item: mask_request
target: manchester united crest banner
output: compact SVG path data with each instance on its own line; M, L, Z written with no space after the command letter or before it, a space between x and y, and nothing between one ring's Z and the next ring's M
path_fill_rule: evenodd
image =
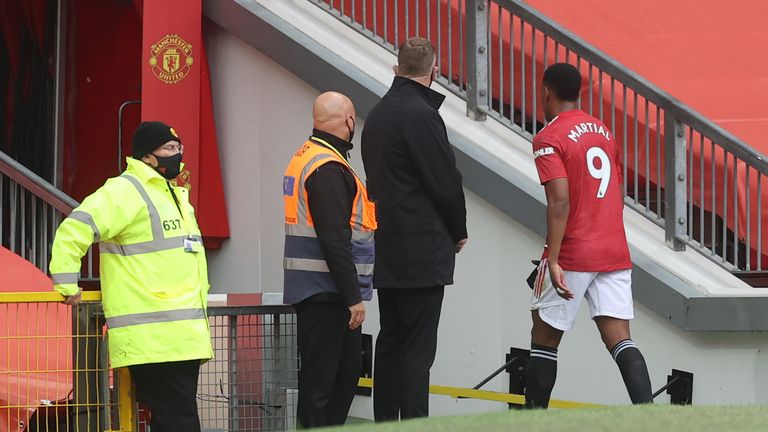
M190 196L194 203L198 202L197 190L200 155L200 83L201 69L198 61L202 43L201 20L202 0L145 0L143 6L142 85L142 121L161 121L170 125L179 133L184 149L183 159L186 166L176 182L190 189Z
M219 247L222 240L229 237L228 227L216 138L207 66L201 28L202 0L143 0L142 83L142 121L162 121L173 127L178 133L184 148L183 159L185 166L175 183L189 189L192 203L196 209L199 224L207 247Z

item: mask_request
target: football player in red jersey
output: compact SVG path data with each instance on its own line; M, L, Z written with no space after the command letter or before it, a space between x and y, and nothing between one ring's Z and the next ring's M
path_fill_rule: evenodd
M531 306L533 323L530 360L527 373L526 406L547 408L555 381L557 366L557 349L564 332L573 327L582 298L587 298L591 315L599 330L604 343L618 365L631 400L635 404L652 402L651 387L645 360L630 336L629 320L634 317L631 287L631 264L623 222L622 172L618 147L609 129L599 120L578 109L577 104L581 87L581 75L573 65L557 63L546 69L542 82L541 100L548 124L533 140L534 160L547 197L547 243L535 283Z

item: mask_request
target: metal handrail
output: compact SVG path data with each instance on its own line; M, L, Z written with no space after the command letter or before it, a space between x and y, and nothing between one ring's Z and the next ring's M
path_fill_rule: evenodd
M588 91L589 115L596 109L592 100L597 99L599 119L603 120L603 106L607 101L603 95L603 77L610 78L611 128L614 132L614 82L623 87L623 149L625 178L627 173L627 154L631 149L634 154L634 193L629 196L627 188L629 181L624 183L627 204L650 220L664 227L666 244L679 252L689 246L729 271L764 269L763 251L766 241L762 233L763 224L761 184L768 171L766 156L574 34L566 30L520 0L467 0L466 9L468 25L475 36L467 40L468 57L478 65L468 77L467 112L479 120L487 114L499 119L504 116L503 94L498 95L499 109L494 109L492 96L496 83L491 84L495 70L491 56L492 45L490 24L494 15L490 7L495 4L501 44L502 11L512 20L519 19L521 64L521 124L524 136L536 135L536 82L531 83L533 132L525 131L526 102L525 55L530 55L531 81L536 81L536 33L544 37L543 50L544 67L547 62L547 40L555 43L554 57L557 62L557 47L564 48L566 63L571 53L575 55L577 68L584 62L588 67ZM651 170L653 149L650 144L649 106L655 106L655 130L656 146L655 169ZM627 136L627 89L632 95L633 139ZM499 94L504 83L501 45L495 57L499 63ZM639 123L638 97L644 100L645 115ZM754 176L757 193L751 196L750 172ZM644 131L644 151L638 154L643 138L638 132L638 126ZM638 164L638 157L642 158L646 169L642 180L640 174L643 166ZM510 57L517 42L510 36ZM524 39L529 34L530 53L526 50ZM706 138L711 144L709 155L703 144ZM644 193L638 186L639 179L645 182ZM593 81L593 68L597 70L599 80ZM656 200L654 210L650 197L653 192ZM744 203L746 211L739 211L739 203ZM723 188L718 195L718 179ZM515 102L510 95L510 103L513 108ZM737 187L744 184L744 190L740 192ZM756 221L756 233L753 229L752 221ZM741 216L746 224L739 225ZM708 222L711 230L704 230ZM515 72L510 64L510 75ZM707 181L707 167L710 175Z
M759 152L734 135L710 120L689 106L658 87L629 68L553 21L521 0L493 0L498 5L512 12L544 33L555 39L566 48L570 49L620 82L638 93L661 108L675 115L677 119L687 124L731 153L744 160L764 174L768 174L768 157Z
M665 230L665 242L677 252L690 246L725 269L735 272L766 272L768 268L768 237L768 212L763 211L768 199L764 185L768 176L768 157L655 85L520 0L439 0L426 3L426 10L419 11L419 2L415 0L384 0L382 15L381 0L363 0L361 9L352 2L333 0L308 0L356 31L392 52L407 37L418 35L433 39L441 74L438 82L466 101L467 115L478 121L490 116L530 140L543 126L537 95L538 77L551 59L572 63L583 72L588 84L578 106L588 103L587 113L605 122L622 146L625 204ZM451 43L451 31L459 34L459 44ZM394 23L394 31L387 25L389 16ZM450 59L459 57L458 69ZM548 52L549 45L554 45L554 52ZM564 50L564 61L557 53Z
M286 314L292 314L296 312L291 305L249 305L247 306L208 306L207 311L208 316L228 316L251 315Z
M2 244L29 261L44 273L48 272L49 255L54 233L62 219L68 216L79 204L76 200L64 193L5 153L0 150L0 202L10 204L7 209L0 206L0 224L2 231L7 237L2 238ZM80 281L97 282L98 278L94 273L94 257L93 248L89 248L86 256L85 267ZM3 196L7 188L8 196Z
M140 100L128 100L121 104L118 110L118 128L117 151L117 159L118 173L122 172L123 168L123 125L124 113L126 108L131 105L137 105L143 102Z
M710 120L692 108L581 38L548 18L522 0L489 0L511 12L555 40L564 47L573 51L629 88L637 92L661 108L674 114L676 118L692 127L731 153L748 162L761 172L768 175L768 156L759 152L731 133ZM333 11L332 7L323 0L309 0L326 11ZM465 5L469 8L486 0L466 0ZM393 53L397 52L397 47L385 41L384 45ZM370 37L374 36L369 30L356 28L354 22L345 22L349 25L363 32L368 32ZM453 92L460 96L462 92ZM448 83L447 79L440 82Z
M32 193L64 214L68 214L80 204L78 202L12 158L4 152L0 151L0 173L5 175Z

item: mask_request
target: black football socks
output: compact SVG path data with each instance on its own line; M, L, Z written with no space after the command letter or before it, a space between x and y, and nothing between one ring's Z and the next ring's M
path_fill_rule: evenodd
M527 369L525 404L525 408L547 408L550 400L551 393L555 383L557 371L557 349L543 346L531 343L530 357Z
M652 403L652 394L651 385L647 368L643 355L631 339L625 339L614 346L611 350L611 354L619 368L631 400L633 404Z

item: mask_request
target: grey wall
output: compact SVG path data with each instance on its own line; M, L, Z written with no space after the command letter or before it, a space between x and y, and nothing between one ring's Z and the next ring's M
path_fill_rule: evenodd
M318 92L253 48L215 25L208 24L206 34L225 187L232 235L221 250L210 254L210 273L214 292L281 292L282 281L283 216L280 189L283 170L293 152L311 131L311 105ZM438 353L432 376L432 383L470 388L504 362L504 355L510 346L525 348L529 345L529 292L522 279L531 271L529 260L537 256L544 240L467 190L470 243L458 258L455 286L447 288L440 329ZM761 333L686 333L644 307L637 305L632 335L645 354L655 389L663 385L672 367L695 373L694 402L705 404L768 403L768 335ZM554 398L613 404L629 403L618 371L600 341L584 306L575 329L564 337ZM432 396L432 413L438 415L505 409L502 404L464 400L457 401L441 396ZM379 328L375 299L369 305L364 331L375 335ZM358 396L352 414L365 417L371 415L371 399ZM502 374L484 387L491 390L507 391L507 374ZM359 152L353 151L353 166L362 173ZM357 128L363 129L363 120L359 119ZM656 401L669 401L665 394Z

